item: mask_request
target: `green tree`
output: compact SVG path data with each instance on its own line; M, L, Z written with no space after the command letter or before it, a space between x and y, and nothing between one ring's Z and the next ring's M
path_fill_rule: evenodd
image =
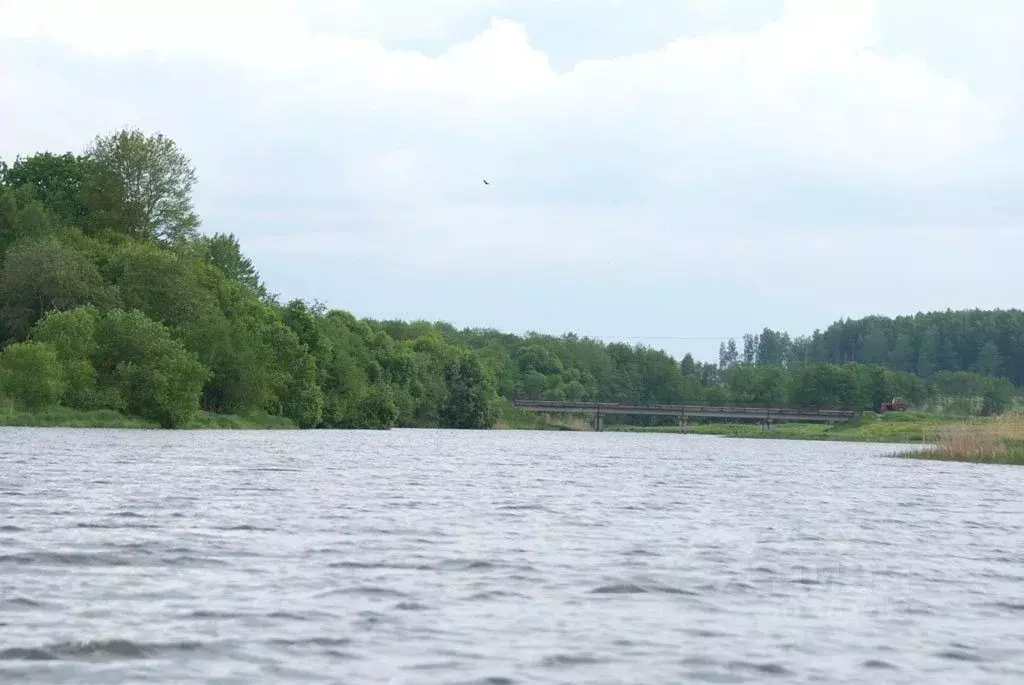
M111 305L115 300L115 294L104 282L96 266L82 252L61 242L58 238L50 236L19 243L8 253L0 273L0 325L8 338L22 340L32 325L46 312L55 309L65 309L84 304Z
M915 373L924 378L930 378L940 371L954 371L966 368L1005 378L1018 385L1024 385L1024 311L1015 309L984 311L936 311L892 318L874 316L858 320L837 321L823 331L816 331L810 340L808 361L842 362L856 348L856 358L863 362L882 362L894 371ZM992 363L996 358L992 351L998 353L998 366Z
M209 372L194 354L185 349L179 341L173 339L168 328L137 311L112 310L103 318L97 330L97 352L95 365L100 377L100 382L117 391L122 407L129 413L156 421L165 427L180 427L192 419L198 411L200 394Z
M58 355L65 385L64 404L74 408L87 410L104 406L105 401L97 395L97 375L93 360L97 353L96 332L101 316L96 307L84 306L69 310L49 312L30 331L28 339L51 346Z
M30 187L26 186L10 189L0 185L0 264L4 259L6 254L13 245L49 236L57 236L62 230L49 211L35 199L35 191Z
M686 353L680 363L680 371L683 377L689 378L698 376L698 370L697 365L691 353Z
M199 258L213 265L228 279L242 286L249 292L262 299L268 299L268 293L255 267L250 259L244 256L237 238L232 234L215 233L211 236L200 236L193 242L194 248L198 253Z
M678 363L662 351L643 348L639 348L635 351L642 390L639 398L642 403L672 404L681 402L683 397L683 377Z
M805 366L796 370L792 378L790 395L793 404L826 408L854 407L857 403L858 390L855 376L850 367L819 363Z
M719 355L719 369L724 370L739 362L739 353L735 339L731 338L727 341L720 344Z
M180 151L175 142L161 134L147 135L136 129L125 129L108 136L98 136L86 153L96 166L95 186L89 199L90 209L100 220L116 231L138 239L177 242L194 236L201 221L193 209L192 189L196 181L195 171L188 157Z
M245 415L252 412L281 414L279 396L288 380L287 372L281 367L272 332L282 325L278 314L273 307L254 298L239 285L226 282L217 288L218 305L204 309L204 313L181 327L183 341L212 372L203 392L203 405L207 410Z
M939 365L942 370L951 371L956 371L961 370L960 358L952 340L947 338L942 341Z
M414 372L407 389L412 403L412 416L403 416L401 426L436 427L444 425L442 414L449 401L449 393L445 376L451 356L451 348L444 341L438 332L432 331L408 343L408 348L414 356Z
M1013 407L1014 387L1004 379L990 378L982 393L981 415L986 416L994 416L1004 413Z
M755 346L755 361L758 365L769 366L781 366L786 364L789 360L792 343L789 334L764 328L760 335L756 337Z
M757 335L747 334L743 336L743 352L742 363L746 365L751 365L755 363L757 356L757 351L759 344L759 336Z
M862 409L878 411L882 403L898 395L896 374L878 365L851 363L846 367L853 372L856 385L856 402L854 406Z
M937 392L951 402L954 407L965 413L978 413L988 416L1002 413L1012 407L1014 388L1007 380L994 378L970 372L956 371L943 371L936 374L933 382Z
M867 334L862 337L860 344L860 352L858 356L858 361L867 364L884 364L890 358L890 347L888 338L884 330L876 327L870 330Z
M798 336L793 338L790 346L789 357L789 361L793 363L804 364L809 363L815 355L816 342L812 336Z
M938 367L939 359L939 337L938 332L934 329L930 329L925 332L920 344L918 352L917 374L921 377L926 379L930 377L937 371L942 369Z
M283 415L291 419L301 428L312 428L320 425L324 414L324 398L322 389L317 383L318 372L315 360L307 353L293 360L289 370L289 377L281 395L281 410Z
M23 158L19 157L0 178L0 184L13 188L24 187L31 188L39 202L69 226L84 228L88 218L87 194L91 183L95 177L95 167L90 159L69 152L61 154L42 152Z
M323 353L324 342L319 319L323 314L322 307L311 307L301 300L293 300L281 309L282 320L296 335L298 342L304 345L313 354L320 357Z
M1003 361L997 345L992 340L988 340L981 348L972 367L972 371L983 375L992 376L999 376L1001 372Z
M560 359L551 350L539 343L532 343L521 347L517 355L521 370L525 372L532 370L547 376L557 375L563 371L564 367Z
M488 372L496 381L498 393L505 397L517 397L522 391L521 373L519 365L515 361L507 348L496 342L488 342L485 346L477 350L481 360L487 368ZM582 382L581 399L589 396L589 389Z
M733 401L737 403L770 406L786 403L787 398L787 384L788 378L784 368L776 365L770 366L759 366L737 365L727 370L725 375L726 385Z
M894 370L902 372L910 372L914 371L917 365L917 356L911 343L910 334L905 332L898 335L894 346L889 355L888 365Z
M493 401L493 386L478 358L470 352L462 352L448 367L445 374L445 383L449 396L441 414L442 426L452 428L474 429L487 428L493 424L497 417Z
M212 268L157 245L131 240L114 249L104 269L105 277L116 286L125 309L141 311L152 319L173 327L186 327L218 308L208 271Z
M0 352L0 390L25 409L34 410L59 403L64 389L60 363L55 349L46 343L38 342L21 342L9 345Z
M369 387L358 400L349 418L347 427L365 429L387 429L396 426L399 418L399 410L394 391L390 385L382 383Z

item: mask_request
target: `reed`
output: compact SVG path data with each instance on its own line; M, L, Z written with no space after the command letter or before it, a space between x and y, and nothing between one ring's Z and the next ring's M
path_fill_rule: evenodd
M926 432L924 442L933 446L925 450L908 455L916 458L993 463L1024 464L1024 414L1012 413L990 420L966 422L930 427Z

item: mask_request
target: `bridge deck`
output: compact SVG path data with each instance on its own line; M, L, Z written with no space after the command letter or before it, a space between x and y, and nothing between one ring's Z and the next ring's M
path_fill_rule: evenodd
M857 417L860 412L853 410L817 409L782 407L720 406L694 405L633 405L614 403L576 402L559 402L524 400L513 400L513 405L521 409L541 413L569 413L603 415L639 415L675 417L683 421L689 418L741 419L765 422L799 422L844 423Z

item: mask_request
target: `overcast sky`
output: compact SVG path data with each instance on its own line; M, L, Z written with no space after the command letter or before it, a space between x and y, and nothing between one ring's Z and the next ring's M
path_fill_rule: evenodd
M1018 306L1024 239L1024 40L1024 4L1016 0L479 0L90 0L0 0L0 158L42 150L82 150L94 136L126 125L172 136L194 161L200 179L195 198L207 232L235 232L273 291L373 317L442 320L456 324L626 339L714 360L719 339L771 327L801 335L843 317L949 308Z

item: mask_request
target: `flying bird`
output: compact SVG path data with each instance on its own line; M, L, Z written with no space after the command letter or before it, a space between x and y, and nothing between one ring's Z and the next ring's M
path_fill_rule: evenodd
M483 183L486 185L490 185L489 181L487 179L483 179Z

